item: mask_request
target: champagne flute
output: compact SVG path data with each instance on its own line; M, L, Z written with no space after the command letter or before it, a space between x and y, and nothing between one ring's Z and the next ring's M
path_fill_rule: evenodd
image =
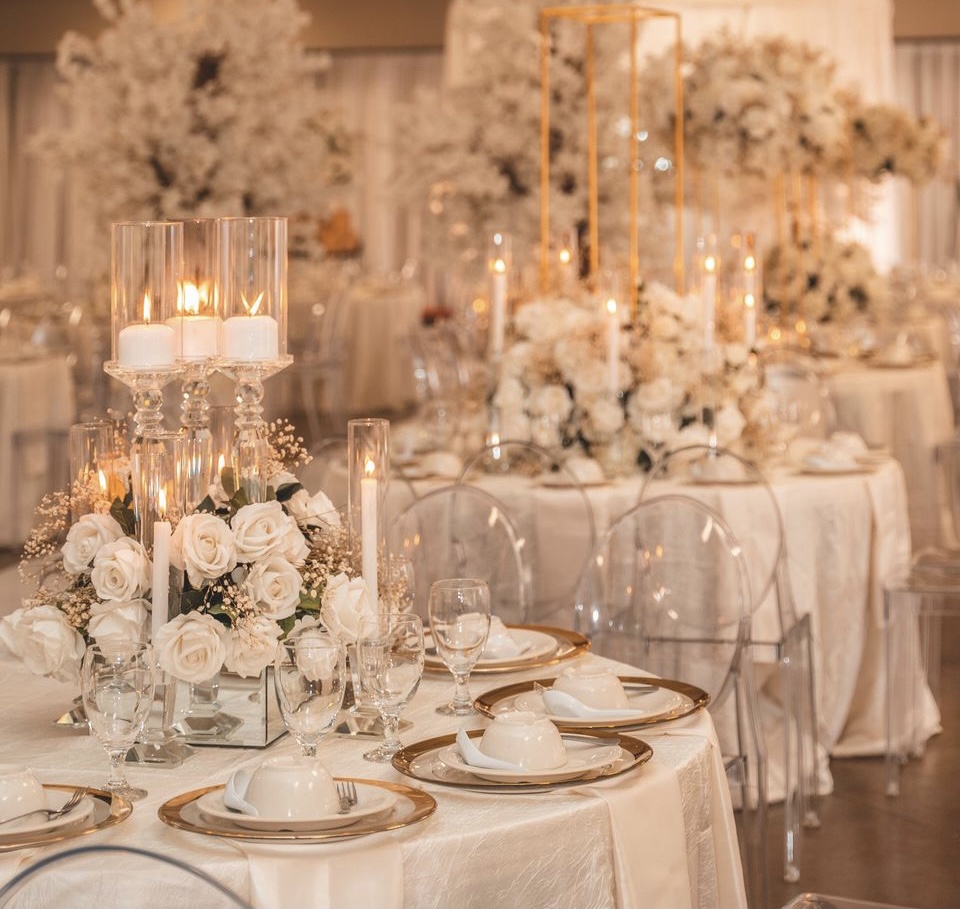
M274 675L276 695L285 725L297 741L305 758L315 758L318 743L334 726L341 708L344 694L346 653L343 645L328 633L310 629L292 639L280 642L277 649Z
M428 605L431 632L438 654L454 676L455 692L452 701L437 708L437 712L446 715L466 716L475 712L468 686L469 675L482 653L489 633L490 621L490 592L486 581L469 578L454 578L435 581L431 586Z
M367 761L388 762L402 747L398 732L401 711L418 690L424 665L424 649L422 621L419 616L394 612L365 617L361 620L357 645L361 684L379 711L383 727L383 743L378 747L362 755Z
M91 645L85 651L81 666L81 693L89 725L110 759L110 777L104 788L132 801L147 796L146 790L132 786L126 779L124 769L126 754L140 734L151 709L155 687L155 667L153 651L149 644L132 642L128 644Z

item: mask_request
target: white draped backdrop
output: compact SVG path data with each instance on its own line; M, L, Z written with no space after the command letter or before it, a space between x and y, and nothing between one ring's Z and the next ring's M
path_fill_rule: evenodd
M896 100L913 112L936 115L953 138L951 156L960 145L960 42L911 42L892 47L891 0L756 0L752 3L717 0L664 0L658 5L682 12L685 39L695 42L723 23L748 37L763 32L782 32L827 46L838 59L842 73L859 84L869 99ZM396 149L392 116L396 103L410 99L419 87L436 86L457 67L458 52L465 39L457 30L457 10L463 0L453 0L446 57L440 52L336 52L325 82L350 127L362 135L353 187L342 190L342 202L347 206L364 241L366 267L379 274L395 270L419 252L418 212L405 210L394 197L392 178ZM27 154L27 138L41 127L59 124L64 115L55 94L56 76L52 58L0 58L0 266L7 270L28 267L47 280L60 262L75 272L71 239L83 224L83 213L71 204L70 184L58 171ZM947 192L942 181L920 191L915 199L901 187L899 211L894 214L888 200L882 200L869 239L878 267L885 269L899 260L897 224L902 224L907 256L940 267L957 258L957 191L953 179ZM88 289L71 287L75 294Z

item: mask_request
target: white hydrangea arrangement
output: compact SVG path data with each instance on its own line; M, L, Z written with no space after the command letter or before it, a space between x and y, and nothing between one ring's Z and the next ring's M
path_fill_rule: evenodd
M939 171L944 159L945 136L942 125L930 117L914 118L904 109L888 104L863 105L857 98L851 102L850 117L851 130L849 159L851 172L872 182L878 182L891 175L902 176L915 185L923 185L935 177Z
M332 187L351 178L351 138L319 87L318 75L330 66L329 55L308 53L299 36L309 18L293 0L185 0L176 17L162 17L147 0L93 0L108 25L95 39L68 32L59 43L57 65L68 124L33 137L37 151L64 166L75 181L90 227L88 258L100 265L107 225L118 220L310 212L323 213Z
M274 660L277 641L301 628L323 625L347 641L355 638L361 616L373 610L337 509L321 490L311 495L285 466L300 444L281 450L274 444L269 501L249 504L241 491L234 490L227 470L194 513L179 518L171 540L171 564L184 573L180 614L159 628L155 644L159 665L177 679L204 683L224 668L243 676L256 676ZM150 558L134 537L135 523L129 493L123 499L94 494L87 502L93 509L68 527L70 496L58 492L44 508L42 521L26 546L23 574L29 573L29 560L45 556L54 558L40 587L18 610L0 620L0 642L34 673L74 682L86 644L144 639L148 628L152 574ZM272 438L290 440L288 424ZM390 595L390 578L384 578L385 596Z
M740 404L758 388L758 377L743 343L719 339L709 365L709 399L704 396L704 362L701 303L696 296L681 297L662 285L650 283L643 288L637 322L620 328L617 394L610 392L607 340L607 318L597 299L541 298L520 306L511 326L512 342L504 354L501 379L492 400L499 413L501 434L505 438L531 440L545 445L560 444L589 455L598 455L614 443L627 452L625 461L638 466L641 452L706 440L707 430L697 416L704 406L713 410L718 437L723 444L734 444L747 426Z
M878 274L868 250L856 242L839 240L830 234L812 235L806 232L790 243L776 245L767 252L764 261L764 297L768 313L797 313L809 323L841 324L859 316L882 318L888 311L892 301L889 282Z

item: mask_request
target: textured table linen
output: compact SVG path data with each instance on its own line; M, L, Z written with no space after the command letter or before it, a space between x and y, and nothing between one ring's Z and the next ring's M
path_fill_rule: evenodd
M826 381L836 410L838 429L856 432L871 446L886 448L903 466L906 478L911 534L915 551L940 543L947 532L946 516L939 505L944 499L938 495L939 471L936 460L936 446L950 439L954 432L953 410L946 373L940 360L917 368L870 368L854 361L828 376Z
M856 474L832 476L807 475L788 467L770 473L771 484L784 518L791 587L798 615L811 615L821 743L821 791L828 792L832 786L825 755L877 754L885 752L885 701L882 624L883 581L910 560L911 541L904 471L892 457L876 468ZM533 478L493 476L478 479L477 483L502 500L523 530L527 555L537 567L534 577L536 608L530 620L569 626L573 619L572 600L545 599L536 585L546 583L550 592L582 559L585 532L578 491L546 487ZM648 495L675 493L695 496L722 514L738 513L737 526L748 524L757 535L774 532L765 491L754 485L702 485L664 479L653 484ZM644 476L638 475L587 488L599 533L637 501ZM772 794L781 789L783 757L778 719L779 697L770 667L758 666L758 677L769 682L762 692L768 740ZM754 612L753 634L757 640L769 640L777 631L776 611L772 594ZM925 695L923 724L925 739L939 729L939 715L923 681Z
M84 839L84 843L132 843L180 858L202 868L263 909L286 906L419 907L524 907L744 906L745 898L729 794L713 741L713 722L705 712L692 719L686 736L645 735L655 751L649 766L603 785L603 796L579 788L527 795L488 795L423 784L438 801L438 811L427 820L407 828L329 849L315 844L283 849L283 873L268 878L253 870L271 859L271 851L254 847L254 858L225 840L186 833L164 825L155 815L159 806L173 795L221 782L237 767L255 765L266 755L295 751L295 744L286 736L266 750L202 748L177 770L128 768L130 780L150 791L127 822ZM0 713L4 721L3 758L29 764L47 782L102 784L108 771L105 753L92 737L55 728L50 721L70 703L71 687L29 675L15 659L0 658ZM433 711L453 686L450 676L428 674L404 717L415 724L403 734L408 743L456 730L455 722ZM390 767L363 761L360 754L371 747L371 740L331 737L321 744L320 757L334 774L412 783ZM474 694L526 677L542 677L543 670L473 679ZM612 821L607 802L622 799L642 809L625 827ZM358 873L382 877L368 903L358 896L349 881ZM11 876L17 864L62 846L16 855L0 866L0 875ZM123 869L111 861L110 872L95 875L109 893L111 875ZM191 909L195 904L179 893L170 909ZM158 903L168 895L157 882ZM590 654L584 660L607 663ZM81 877L75 886L92 885ZM631 668L608 663L626 673ZM466 725L481 727L480 718Z

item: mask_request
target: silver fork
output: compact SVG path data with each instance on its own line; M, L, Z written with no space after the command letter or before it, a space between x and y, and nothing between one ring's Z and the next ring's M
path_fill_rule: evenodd
M339 814L346 814L358 803L358 796L355 784L350 780L345 782L337 782L336 786L340 801Z
M0 824L4 824L40 813L46 813L48 821L57 819L67 814L74 809L87 794L88 790L85 786L84 788L76 789L70 797L60 808L54 809L38 809L10 818L3 820Z

